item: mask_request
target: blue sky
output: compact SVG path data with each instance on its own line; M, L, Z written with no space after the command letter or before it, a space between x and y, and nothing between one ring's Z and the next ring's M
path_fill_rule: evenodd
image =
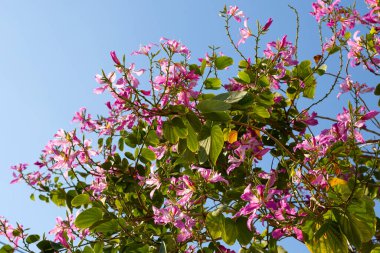
M310 57L318 53L317 49L311 50L315 45L319 45L314 19L307 13L311 11L311 1L247 0L238 1L202 0L185 1L163 0L118 1L80 0L53 1L43 0L26 1L8 0L0 0L0 65L1 83L0 113L3 122L0 126L2 137L0 145L0 169L2 173L0 180L1 197L0 214L6 217L13 223L17 221L38 233L46 232L54 227L56 215L64 215L65 210L38 201L34 202L29 200L30 190L22 184L9 185L11 178L10 166L20 162L32 163L38 159L41 150L48 141L60 127L69 130L75 127L71 122L72 116L80 107L85 106L93 114L104 112L105 97L96 95L91 92L96 86L94 75L104 68L106 72L113 67L108 53L113 49L120 55L125 53L128 61L136 61L139 67L147 67L137 58L133 58L128 54L138 48L140 44L159 41L161 36L180 40L192 50L192 61L197 62L196 58L204 56L210 45L220 46L225 54L235 56L225 34L223 20L217 15L224 5L238 5L249 16L252 28L256 19L263 23L271 16L274 22L268 35L264 40L271 41L290 33L290 40L294 40L295 20L293 12L287 7L288 2L298 8L301 15L300 59ZM291 241L286 248L290 251L306 252L305 247ZM253 55L253 44L249 41L241 48L248 54ZM333 96L329 101L329 106L338 110L342 108ZM231 32L238 40L238 26L233 26ZM333 116L334 110L324 110ZM359 76L363 79L370 80L367 76Z

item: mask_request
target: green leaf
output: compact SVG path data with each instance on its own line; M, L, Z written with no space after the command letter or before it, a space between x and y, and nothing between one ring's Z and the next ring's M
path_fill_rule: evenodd
M204 73L204 71L206 67L207 63L206 59L203 59L202 61L200 71L202 76Z
M224 224L222 232L222 237L223 241L227 243L229 245L233 245L237 239L238 231L237 227L234 221L230 218L225 218Z
M205 155L209 155L208 156L212 164L216 165L216 161L223 147L224 141L223 131L221 129L219 125L214 125L211 129L207 127L202 128L203 133L201 133L202 137L203 137L199 143L201 147L198 156L199 154L199 159L201 163L205 162Z
M225 56L220 56L215 59L215 66L218 70L222 70L229 66L233 64L233 59L231 57Z
M198 65L194 64L190 64L189 66L189 70L194 72L194 73L198 75L202 75L201 71Z
M40 236L36 234L31 234L33 235L29 235L26 239L26 241L29 245L30 244L34 243L40 240Z
M215 213L211 212L207 214L205 222L207 230L212 238L215 239L217 239L221 237L222 235L222 228L224 225L224 220L225 220L224 216L220 213Z
M138 142L137 138L135 134L130 134L127 136L128 137L124 139L125 144L132 148L135 148Z
M198 156L198 160L200 164L201 164L205 163L208 159L208 155L206 149L202 146L199 147ZM201 141L200 144L201 145L202 145Z
M187 128L184 124L181 118L177 117L175 117L170 121L164 122L163 127L164 136L169 142L174 144L178 142L179 138L184 138L187 136L188 132Z
M143 148L141 151L141 155L140 153L141 156L149 161L155 160L156 158L156 157L155 153L151 150L147 148Z
M211 146L209 156L212 163L213 164L215 165L218 157L221 152L223 148L224 140L223 131L222 131L220 126L218 125L214 125L211 130Z
M324 64L323 65L319 67L316 71L317 74L321 76L327 71L327 66L328 65Z
M0 253L14 253L15 251L13 247L7 244L5 245L4 246L0 248Z
M243 245L248 245L251 241L254 235L254 233L248 229L247 224L247 218L241 216L236 220L237 232L238 230L237 238L238 242Z
M62 189L58 189L50 192L50 197L53 203L57 205L58 206L66 206L66 192Z
M104 242L100 241L99 241L97 242L96 242L93 248L94 248L94 252L97 253L102 253L103 251L104 246Z
M271 92L264 92L266 93L261 93L257 99L258 103L266 106L270 106L274 104L274 94Z
M183 165L188 165L194 162L196 162L195 159L195 154L191 151L188 149L187 148L175 162L174 165L182 164ZM207 159L207 154L206 156L206 161Z
M269 112L268 111L265 107L261 106L254 106L253 108L253 112L259 116L263 118L269 118L270 116Z
M89 246L85 246L85 247L82 252L85 253L94 253L93 249Z
M186 114L186 118L192 127L196 132L200 132L201 127L202 129L202 124L199 118L194 112L190 111Z
M118 147L120 151L123 151L124 149L124 138L120 138L118 142Z
M103 213L101 209L99 208L94 207L89 209L83 211L83 212L78 215L74 223L79 228L88 228L96 222L100 220L101 220Z
M375 234L376 230L376 216L374 210L374 204L373 200L366 196L362 196L359 198L354 198L347 208L344 212L339 212L338 210L334 210L334 214L339 224L342 231L346 236L349 241L356 247L360 247L362 243L370 241Z
M162 241L159 249L159 253L167 253L166 245L164 241Z
M305 88L303 92L303 96L307 98L313 99L315 95L316 87L316 82L314 77L312 76L310 77L309 78L310 82L306 83L305 84ZM309 84L310 83L312 84Z
M171 124L174 128L174 130L176 133L180 138L184 138L186 137L188 133L187 132L187 128L183 122L181 118L177 117L176 117L172 119Z
M293 70L293 75L297 77L304 82L305 87L303 92L303 96L310 99L314 98L316 86L316 81L314 75L313 77L313 72L311 68L311 61L307 60L306 60L297 65Z
M213 98L216 100L221 100L227 103L231 104L239 102L247 93L246 91L230 91L232 92L223 93L218 95Z
M89 195L85 194L82 194L78 195L72 199L71 204L73 207L77 207L88 204L89 202L90 204L90 199Z
M243 82L247 84L251 83L251 81L250 77L248 73L244 71L240 71L238 74L238 76Z
M207 78L204 82L206 90L207 89L212 89L216 90L220 88L222 85L222 81L218 78Z
M174 144L178 142L179 138L179 137L174 130L174 129L170 123L168 122L164 122L163 125L163 132L164 136L170 143Z
M205 113L221 111L226 111L230 109L231 105L223 101L218 100L208 99L209 100L204 100L199 103L197 107L201 112Z
M47 253L53 253L57 252L61 249L64 248L59 244L51 241L45 240L41 240L37 245L37 247L42 251L40 252Z
M376 96L380 96L380 82L376 87L374 93Z
M156 132L157 131L151 130L148 133L148 134L146 138L146 143L155 146L160 142Z
M91 229L93 231L97 233L115 233L119 231L119 225L117 220L115 219L111 219L113 220L106 221L97 225Z
M208 113L204 113L204 117L209 120L213 121L226 122L231 120L231 119L228 113L224 112L212 112Z
M264 76L261 76L258 81L258 84L262 87L268 87L270 86L270 82L268 78L269 77Z
M238 67L241 68L246 68L250 65L249 64L246 60L241 60L239 63Z
M330 55L331 55L339 51L340 51L340 47L338 47L338 46L334 44L333 47L327 49L327 51L329 54Z
M322 227L320 224L313 220L309 220L309 221L305 223L302 229L304 233L305 237L305 243L309 250L313 253L332 253L330 252L339 253L348 253L348 246L347 241L344 235L340 232L338 224L336 222L329 220L325 222L328 224ZM319 233L318 234L319 229L324 229ZM313 235L319 235L317 236Z
M190 123L189 123L186 119L185 124L188 130L188 135L186 139L186 141L188 149L192 151L193 152L197 152L199 148L198 136L196 132L194 130Z

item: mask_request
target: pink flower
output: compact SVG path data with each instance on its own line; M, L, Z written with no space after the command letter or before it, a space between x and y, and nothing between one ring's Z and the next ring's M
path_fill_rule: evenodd
M155 153L156 157L157 160L161 160L162 158L165 154L167 150L166 146L163 145L163 146L154 147L150 146L148 148Z
M22 177L23 173L27 168L28 164L26 163L20 163L19 165L11 166L11 169L16 171L17 172L13 172L13 174L14 179L9 183L13 184L18 182L23 179Z
M312 15L316 18L317 22L321 22L319 21L325 16L330 14L334 11L336 6L337 6L340 1L341 0L337 0L335 1L329 6L323 1L322 0L318 0L317 2L312 4L313 10L313 12L311 12L311 16Z
M115 51L111 51L110 54L112 59L116 65L121 65L121 64L117 56L116 55Z
M229 184L227 180L222 177L221 174L211 169L205 169L207 168L198 167L193 165L192 164L191 169L196 169L206 181L211 183L222 182L228 185Z
M360 84L357 82L354 83L351 79L351 77L352 76L348 75L345 80L346 81L341 84L340 85L340 91L337 96L338 99L343 94L348 92L352 90L354 91L356 96L360 96L358 95L360 94L366 93L374 91L374 88L372 87L368 87L367 84Z
M351 39L350 39L346 42L350 49L347 56L348 56L348 59L351 59L351 66L353 66L353 67L359 64L360 64L360 58L362 49L363 49L361 45L361 39L358 35L359 31L356 31L353 36L353 40Z
M137 178L140 180L139 185L143 186L145 185L149 187L153 187L152 191L150 193L150 197L152 200L155 191L160 188L161 184L161 182L158 174L154 173L151 173L149 176L149 178L146 178L139 175L137 175Z
M281 230L283 229L276 229L272 231L272 235L274 239L280 239L284 234L285 233Z
M140 46L139 50L135 51L133 51L131 55L144 55L148 56L148 55L150 51L153 46L157 46L157 45L153 43L149 43L149 44L144 46Z
M188 48L180 42L175 40L170 40L166 38L163 37L159 40L162 41L163 41L163 43L162 45L167 47L171 52L175 53L179 53L184 55L188 58L190 58L190 52Z
M264 26L263 26L262 30L263 32L268 30L271 25L273 21L272 17L271 19L270 17Z
M367 113L361 117L361 120L368 120L373 118L377 116L380 112L372 110L373 111L371 111Z
M116 80L116 76L115 72L110 72L107 76L107 78L103 78L103 77L97 74L95 77L95 80L100 84L106 84L102 86L94 89L94 93L97 94L102 94L105 90L109 88L109 82L112 83Z
M166 224L170 223L174 225L179 231L177 238L177 242L182 242L187 240L192 237L192 229L196 223L194 219L189 216L185 214L176 206L169 202L167 207L159 209L153 206L153 210L154 214L153 219L156 224Z
M223 253L237 253L233 250L228 249L222 245L219 245L218 247L219 251L221 251Z
M76 237L73 232L78 230L74 224L74 220L72 215L69 215L68 220L64 220L60 217L56 217L56 225L53 229L49 231L49 234L55 235L54 240L55 241L59 241L64 247L69 248L70 248L69 241L73 241L77 238Z
M107 187L107 182L106 171L103 169L99 167L96 167L92 174L93 174L93 179L89 188L93 193L94 196L96 197L100 197L103 192ZM110 171L107 172L110 173Z
M81 130L84 131L92 131L96 129L97 128L96 123L96 122L91 119L91 114L87 114L86 112L86 108L82 107L83 108L80 108L78 112L76 112L72 120L72 122L79 122L81 126Z
M241 22L241 19L245 17L243 11L239 10L240 9L236 6L230 6L227 12L227 14L233 16L234 18L237 22Z
M240 34L241 38L238 42L237 46L238 46L242 43L246 43L245 42L249 37L253 36L252 32L251 31L248 27L247 21L249 20L247 19L249 18L245 19L244 24L244 28L240 28Z
M0 216L0 236L6 236L7 239L13 244L15 248L18 248L18 243L20 240L24 240L27 235L24 230L22 225L17 224L17 227L13 227L4 217Z

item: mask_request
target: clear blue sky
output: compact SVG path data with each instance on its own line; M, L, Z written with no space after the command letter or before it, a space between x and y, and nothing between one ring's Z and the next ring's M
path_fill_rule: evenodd
M312 45L318 45L317 25L309 14L311 10L311 1L248 0L240 1L200 0L185 1L173 0L106 1L92 0L71 0L61 1L39 0L28 1L8 0L0 0L0 64L1 86L0 111L2 122L0 126L1 139L0 146L0 167L2 174L0 181L1 196L0 213L14 223L18 221L38 233L46 232L54 227L56 216L65 212L39 201L33 202L29 200L30 190L22 184L9 185L11 178L10 166L20 162L32 163L38 159L41 150L48 141L59 128L71 129L76 126L70 123L73 115L80 107L85 106L93 115L104 112L105 98L91 93L96 84L93 76L103 68L107 71L113 67L108 53L114 49L119 55L127 53L127 61L140 61L129 56L130 51L138 49L139 45L158 41L161 36L180 40L192 50L192 60L195 62L207 52L209 45L221 46L224 53L230 56L232 51L225 35L223 20L217 15L224 5L238 5L249 16L252 28L256 18L263 23L271 16L274 22L266 40L274 40L290 33L290 39L294 41L295 20L293 12L287 7L288 2L298 8L301 15L301 59L317 54L318 50L311 51ZM291 252L305 252L306 248L291 241L286 248ZM253 44L248 42L241 47L249 54L253 54ZM335 93L329 105L339 110L343 108L335 100ZM234 37L238 40L238 26L233 26Z

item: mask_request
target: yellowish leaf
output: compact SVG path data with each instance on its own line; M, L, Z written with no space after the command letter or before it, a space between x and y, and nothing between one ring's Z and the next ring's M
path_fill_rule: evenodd
M231 130L228 135L228 141L229 143L233 143L237 141L238 133L236 130Z

